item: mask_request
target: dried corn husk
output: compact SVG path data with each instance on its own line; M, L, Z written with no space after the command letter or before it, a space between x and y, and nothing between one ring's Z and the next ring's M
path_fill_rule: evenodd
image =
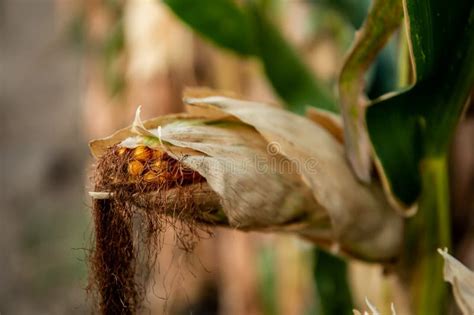
M474 314L474 273L448 253L447 249L442 250L438 248L438 251L442 256L444 260L444 279L452 284L452 288L456 302L464 315Z
M202 98L193 98L190 91L184 102L190 106L192 114L164 116L141 123L138 113L133 126L119 131L107 138L91 142L91 150L96 157L100 157L108 147L118 144L131 148L141 145L164 151L188 167L202 175L211 189L218 197L216 206L225 214L229 226L246 230L293 231L324 245L339 249L346 253L369 260L384 260L392 258L398 253L402 237L402 220L389 206L380 187L375 183L369 185L361 184L353 175L345 159L342 145L337 136L337 119L325 119L331 127L330 131L308 119L262 103L250 102L216 95Z

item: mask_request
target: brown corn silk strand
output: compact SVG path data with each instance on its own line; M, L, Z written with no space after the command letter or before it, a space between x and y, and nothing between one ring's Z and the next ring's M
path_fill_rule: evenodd
M95 230L94 246L91 252L89 259L91 273L88 287L101 314L134 314L140 309L145 293L146 281L155 264L157 255L162 245L164 229L171 228L175 231L176 246L187 252L192 251L203 231L209 234L209 230L197 223L204 220L196 209L192 194L184 188L190 185L205 183L205 179L165 153L143 147L128 149L112 146L97 162L94 177L95 191L111 193L110 199L93 200L93 211ZM164 192L172 189L177 192L179 202L170 205L168 201L158 197L149 197L154 193Z

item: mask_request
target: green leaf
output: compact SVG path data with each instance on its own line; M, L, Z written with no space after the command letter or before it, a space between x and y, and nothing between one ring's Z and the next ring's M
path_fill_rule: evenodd
M310 71L291 46L284 38L276 27L270 23L257 5L250 4L245 10L236 5L234 1L228 0L165 0L166 4L173 10L176 15L195 30L218 45L245 56L255 56L261 59L268 79L273 86L276 92L294 112L303 113L306 106L313 106L335 112L337 108L334 100L328 89L319 84Z
M466 0L460 0L452 2L440 0L404 0L408 15L406 19L409 32L410 42L410 52L414 60L417 80L420 81L428 77L432 74L435 74L436 70L451 63L451 59L455 56L456 45L464 32L469 30L465 29L466 23L469 17L469 12L472 7L472 1Z
M402 261L408 273L408 284L413 301L412 310L417 314L446 314L447 298L445 285L441 280L442 265L440 260L434 253L437 247L450 246L449 191L447 173L447 155L451 138L461 115L474 82L474 4L470 1L447 2L442 0L404 0L410 53L416 80L412 86L401 92L381 99L368 109L366 117L368 130L379 164L385 175L385 185L395 196L395 203L404 207L413 205L419 200L420 208L416 216L407 222L406 242ZM411 255L418 252L416 259Z
M413 86L400 93L382 98L368 108L366 118L368 131L380 168L384 173L386 188L395 194L395 204L405 208L415 204L421 192L420 162L427 157L443 155L447 151L455 128L462 113L474 81L474 6L471 1L463 1L447 2L443 0L405 0L407 29L409 30L409 45L417 80Z
M196 31L214 42L220 46L231 50L239 54L247 56L256 54L250 20L245 12L231 0L163 0L169 6L177 16Z
M291 110L300 113L304 113L305 106L312 106L334 112L336 112L337 108L330 92L323 86L317 82L308 68L289 44L285 40L276 27L270 22L266 16L255 7L250 7L253 18L255 35L257 51L262 61L267 77L280 97L288 104Z
M341 110L344 123L346 153L357 176L365 182L369 182L371 177L371 170L370 147L365 125L365 113L366 101L362 94L364 90L365 81L364 76L366 72L393 33L398 27L402 19L403 11L401 2L398 0L379 0L374 2L367 17L361 29L358 33L341 72L339 80L339 90Z

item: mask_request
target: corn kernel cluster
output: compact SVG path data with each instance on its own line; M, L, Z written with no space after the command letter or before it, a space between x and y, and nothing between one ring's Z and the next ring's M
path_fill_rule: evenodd
M121 147L116 150L116 154L122 157L125 157L127 161L127 168L126 170L132 181L143 181L149 183L161 184L165 182L176 182L180 184L192 183L204 180L199 174L190 169L185 167L166 153L159 150L151 149L145 146L138 146L137 148L131 149Z
M125 155L129 158L128 167L127 165L128 174L134 179L142 179L147 182L153 182L162 183L172 176L174 166L172 160L167 155L160 151L151 149L145 146L139 146L133 149L119 148L116 153L121 156Z

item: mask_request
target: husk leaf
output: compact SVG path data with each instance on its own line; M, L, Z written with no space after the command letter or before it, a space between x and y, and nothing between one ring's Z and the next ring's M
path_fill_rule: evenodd
M442 256L444 260L444 279L451 283L455 299L457 304L464 315L469 315L474 314L474 273L447 252L447 249L442 250L438 248L438 251Z
M303 181L310 186L317 203L323 207L330 217L336 237L341 243L366 256L390 256L395 254L401 241L402 220L389 205L379 184L375 183L366 185L359 182L353 174L345 158L343 146L332 134L322 127L305 118L277 108L261 103L245 101L218 96L203 98L188 98L184 100L189 106L208 107L230 114L253 127L269 142L278 146L280 153L301 166L301 174ZM379 253L374 254L375 248Z

